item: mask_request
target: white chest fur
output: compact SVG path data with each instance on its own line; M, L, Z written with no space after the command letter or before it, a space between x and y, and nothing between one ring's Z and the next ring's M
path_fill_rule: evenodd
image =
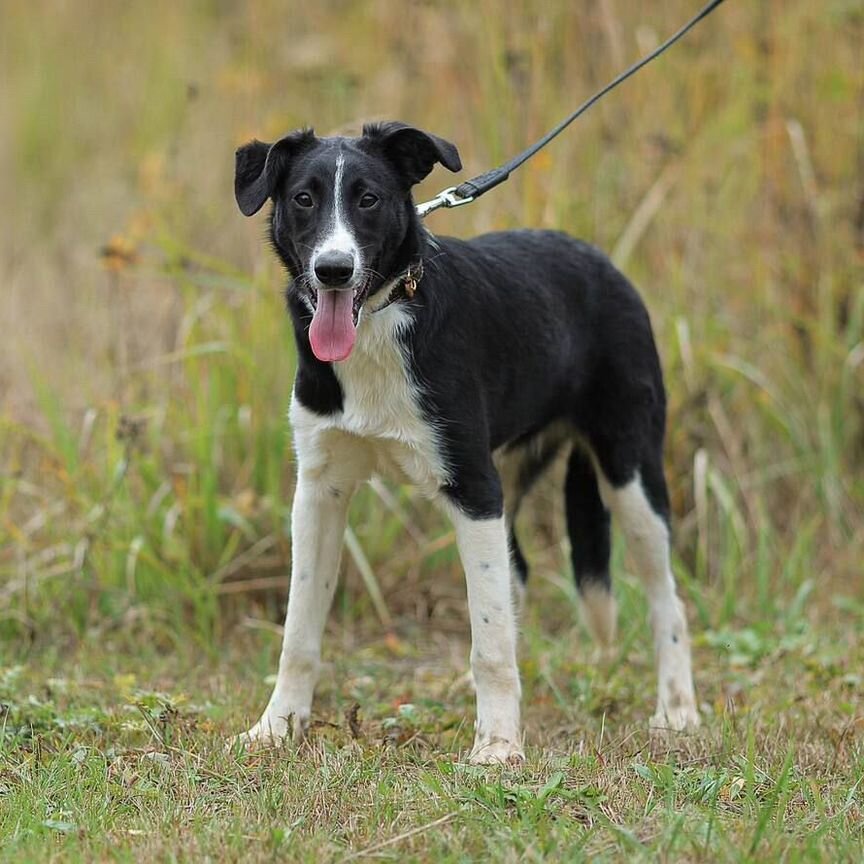
M420 394L407 366L401 334L414 324L410 314L396 304L378 313L364 316L359 325L354 350L345 361L332 364L343 393L343 411L323 417L301 409L296 403L292 405L292 421L308 432L345 432L353 439L351 448L355 448L360 438L365 445L375 472L413 483L425 493L433 496L447 480L447 473L438 444L436 430L423 416L419 403ZM338 449L333 452L333 458L339 458ZM307 441L312 445L315 434ZM334 443L329 435L331 450Z

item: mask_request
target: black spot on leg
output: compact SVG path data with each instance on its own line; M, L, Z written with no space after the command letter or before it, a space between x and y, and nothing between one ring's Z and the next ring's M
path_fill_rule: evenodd
M486 624L490 623L489 622L489 617L484 615L482 620Z
M326 581L325 582L325 589L329 590L330 586L330 581L328 580Z
M330 495L335 499L341 498L342 494L341 490L338 488L331 485L328 489Z
M301 572L298 579L302 582L308 581L309 575L306 571L301 571Z
M488 561L481 561L479 566L480 566L481 571L485 571L484 572L489 570L491 565Z
M672 641L675 645L679 642L679 638L677 634L673 632L672 637Z

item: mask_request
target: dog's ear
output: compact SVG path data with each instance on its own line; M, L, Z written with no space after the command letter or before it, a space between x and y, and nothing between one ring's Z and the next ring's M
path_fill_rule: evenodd
M400 122L385 122L387 123L368 124L363 127L363 136L378 146L385 156L393 162L412 186L428 176L437 162L453 172L461 171L462 165L457 148L451 143L437 136Z
M251 216L258 212L275 189L280 178L294 157L314 141L314 132L310 130L300 130L289 134L273 144L269 144L255 140L237 149L235 156L235 198L242 213L246 216Z

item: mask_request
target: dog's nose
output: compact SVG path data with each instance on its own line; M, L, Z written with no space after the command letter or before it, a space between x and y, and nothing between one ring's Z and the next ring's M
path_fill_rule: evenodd
M341 286L350 280L354 272L354 260L352 254L341 251L324 251L316 259L314 265L314 271L317 278L325 285L332 287Z

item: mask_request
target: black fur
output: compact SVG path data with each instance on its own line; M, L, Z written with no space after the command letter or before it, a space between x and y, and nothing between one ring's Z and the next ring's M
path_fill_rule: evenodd
M491 455L501 447L524 448L552 424L562 421L588 449L571 454L566 483L567 519L576 578L608 584L609 516L600 498L589 452L593 453L606 477L615 487L628 483L639 470L651 505L668 520L668 501L662 468L665 400L661 371L647 311L634 288L600 251L561 232L521 230L487 234L470 240L429 236L416 215L410 189L439 162L454 171L461 167L455 146L399 123L366 127L362 137L318 139L309 132L293 133L271 147L256 141L237 152L236 196L244 214L257 211L269 195L274 202L270 225L273 246L293 278L286 294L298 344L297 400L316 413L328 414L342 409L343 395L331 365L315 359L306 335L311 321L308 253L315 241L313 216L297 204L298 190L309 190L323 209L329 206L327 177L332 178L335 156L343 156L349 203L370 190L380 199L373 209L352 211L352 228L370 263L363 301L421 259L425 269L415 297L397 300L410 308L415 324L404 336L413 379L422 383L422 410L441 432L441 444L453 481L442 491L467 513L479 518L501 515L503 505L501 484ZM549 461L547 457L526 470L520 496ZM514 534L510 542L517 569L527 574L527 566Z
M565 483L565 496L567 528L571 543L571 557L574 575L580 590L590 583L603 585L608 588L610 584L609 564L611 551L611 516L601 500L595 472L586 454L576 447L570 454Z

